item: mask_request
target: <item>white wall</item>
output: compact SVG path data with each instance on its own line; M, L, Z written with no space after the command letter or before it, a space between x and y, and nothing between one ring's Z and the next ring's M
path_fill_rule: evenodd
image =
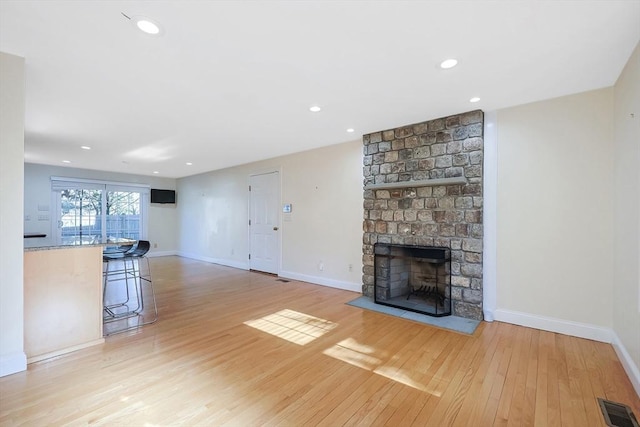
M636 391L640 396L640 308L640 45L638 45L616 84L614 90L615 97L614 112L615 121L614 134L615 149L614 222L614 271L612 280L613 284L613 328L620 342L615 342L620 357L635 386Z
M0 52L0 214L0 377L26 369L26 358L23 345L23 228L22 226L23 202L24 113L25 105L24 59L19 57Z
M362 144L360 140L189 177L178 180L180 235L179 249L182 255L241 268L248 268L248 184L250 174L279 170L281 181L281 202L293 204L291 221L281 221L282 257L280 276L361 292L362 271ZM323 272L317 268L321 260L324 265Z
M143 184L149 185L153 188L168 189L175 189L176 180L172 178L163 178L74 168L24 163L24 216L31 219L24 221L24 232L43 232L47 234L48 238L39 240L39 243L52 243L52 229L51 221L56 219L52 204L50 176L91 179L119 182ZM177 250L177 209L175 204L167 205L151 204L149 209L148 238L152 245L150 256L175 254ZM50 211L41 211L42 206L48 207ZM177 194L177 204L180 204L180 195ZM49 218L45 220L38 219L44 216Z
M557 331L606 341L613 323L613 147L613 88L607 88L497 111L497 161L498 167L497 190L497 302L496 319L547 329L550 324Z

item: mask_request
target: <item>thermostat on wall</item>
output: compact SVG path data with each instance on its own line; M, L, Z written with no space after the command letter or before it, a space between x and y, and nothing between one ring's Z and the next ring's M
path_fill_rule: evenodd
M291 213L292 211L292 205L290 204L284 204L282 210L283 213Z

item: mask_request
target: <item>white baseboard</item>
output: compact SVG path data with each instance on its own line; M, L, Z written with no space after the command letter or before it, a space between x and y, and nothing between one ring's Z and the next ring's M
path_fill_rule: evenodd
M640 397L640 371L638 367L615 332L613 332L613 340L612 344L616 353L634 388L638 396Z
M100 338L85 343L73 346L52 352L47 353L31 357L27 359L27 363L29 364L40 361L55 357L73 352L79 350L90 347L95 345L104 344L105 340L104 338Z
M170 256L174 256L178 255L178 252L174 250L172 251L155 251L151 250L145 255L148 257L155 257Z
M533 328L577 337L584 338L607 343L612 343L613 339L613 332L611 329L594 325L526 313L502 309L497 309L493 312L495 320Z
M27 360L25 352L16 352L0 356L0 377L1 377L24 371L27 369Z
M287 271L280 271L278 275L279 277L311 283L360 293L362 292L362 285L359 283L348 282L308 275ZM245 270L249 270L250 268L249 263L242 263L228 260L205 257L195 254L182 252L178 252L177 255L183 257L211 263L232 267Z
M601 342L610 343L614 349L638 396L640 396L640 370L613 329L589 324L542 316L502 309L496 309L493 314L495 320L562 334L572 336L589 339Z
M175 255L182 257L221 265L240 269L245 270L249 270L249 266L248 262L239 262L231 260L206 257L195 254L178 251Z
M287 271L280 271L279 277L306 282L319 285L345 290L361 293L362 291L362 284L358 283L342 281L327 278L308 275Z

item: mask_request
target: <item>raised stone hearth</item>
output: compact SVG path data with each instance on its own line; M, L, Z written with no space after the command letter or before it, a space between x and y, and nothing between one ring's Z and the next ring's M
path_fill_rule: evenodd
M483 180L483 112L477 110L466 113L364 135L364 187L363 294L373 299L375 278L374 263L374 244L379 243L444 247L451 250L451 297L454 315L478 320L482 320Z

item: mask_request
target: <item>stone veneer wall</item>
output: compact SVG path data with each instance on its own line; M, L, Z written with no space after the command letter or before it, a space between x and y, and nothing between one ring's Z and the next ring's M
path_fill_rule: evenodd
M446 247L451 249L451 292L454 315L482 320L483 180L483 112L477 110L461 114L364 135L364 183L363 294L373 299L374 287L374 243L386 243ZM367 185L445 178L466 177L466 184L427 186L421 185L405 188L367 189Z

